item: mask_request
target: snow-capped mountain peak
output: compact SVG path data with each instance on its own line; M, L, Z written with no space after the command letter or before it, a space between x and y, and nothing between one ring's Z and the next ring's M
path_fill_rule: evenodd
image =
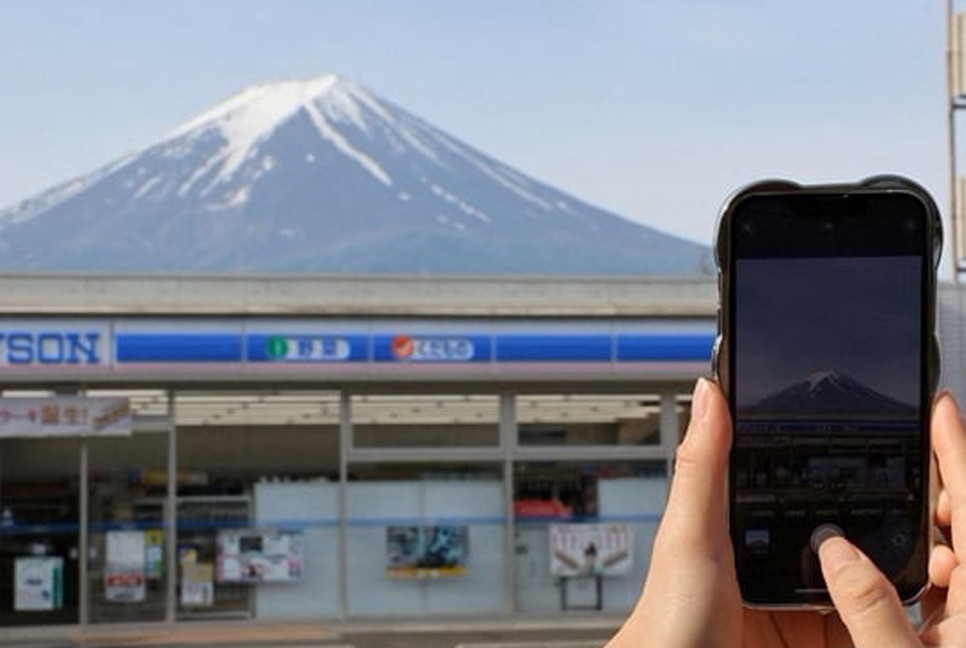
M251 86L185 122L154 145L0 212L0 268L90 270L281 271L406 273L649 274L699 274L711 268L709 249L610 214L515 170L345 78L330 73L315 78Z
M240 132L244 130L251 136L268 132L311 101L324 100L333 88L341 87L340 98L332 102L333 106L343 105L351 115L355 106L345 100L350 88L358 92L353 84L335 74L327 74L304 80L288 80L249 86L225 100L207 109L176 128L165 136L165 140L180 137L197 130L214 126L229 126Z
M915 413L915 406L899 401L865 384L851 376L834 370L812 371L804 378L773 392L750 407L748 411L765 412L782 412L788 414L846 415L857 412L869 415L907 415Z
M168 134L165 140L199 137L216 129L224 140L224 145L215 156L207 161L207 169L220 164L219 172L208 185L206 192L219 183L231 178L246 161L256 156L258 145L269 138L282 125L300 111L305 111L321 136L359 164L383 184L392 185L391 179L375 160L348 142L340 133L338 124L346 122L365 132L369 130L362 111L362 106L374 107L379 103L353 83L335 74L328 74L306 80L291 80L251 86L195 117Z
M810 390L814 392L815 390L820 389L825 384L831 384L833 385L840 381L838 373L834 370L821 370L811 372L806 379Z

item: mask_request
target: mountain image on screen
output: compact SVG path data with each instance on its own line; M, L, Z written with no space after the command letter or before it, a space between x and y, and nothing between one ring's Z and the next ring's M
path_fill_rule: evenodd
M802 380L768 395L749 407L741 408L739 415L761 416L768 415L815 417L813 416L851 418L874 417L914 417L918 411L916 407L893 398L871 388L850 376L831 370L812 372Z

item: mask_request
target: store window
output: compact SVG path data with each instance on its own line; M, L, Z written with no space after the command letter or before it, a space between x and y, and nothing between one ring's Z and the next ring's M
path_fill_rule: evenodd
M372 394L357 394L352 397L353 445L357 448L465 447L496 446L499 442L499 396L487 394L388 395Z
M624 462L580 461L515 462L513 479L515 524L514 552L515 566L515 609L521 613L564 612L583 609L625 611L633 605L647 569L653 537L664 506L667 488L667 474L665 461Z
M41 439L6 439L0 442L0 582L0 625L51 625L77 623L79 619L79 491L78 471L81 442L76 438L45 438Z
M88 582L89 620L93 623L163 621L166 616L168 567L165 562L164 507L166 496L167 455L167 434L156 432L89 440L89 563Z
M550 445L619 445L636 446L661 444L661 400L658 394L560 394L522 394L517 397L516 408L519 444L523 446Z
M338 558L339 396L338 392L298 391L265 391L261 392L185 392L176 394L178 478L177 617L181 619L231 618L282 618L338 615Z
M351 482L347 485L347 608L351 616L411 616L503 614L506 607L506 535L505 494L500 464L465 461L404 464L393 462L350 465Z

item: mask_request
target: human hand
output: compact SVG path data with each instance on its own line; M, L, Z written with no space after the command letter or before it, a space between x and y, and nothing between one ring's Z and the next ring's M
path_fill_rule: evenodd
M893 648L966 646L966 431L958 405L950 394L944 393L937 398L933 410L931 438L943 484L937 503L936 526L952 545L940 544L933 549L929 564L930 579L934 587L921 604L927 620L918 632L911 625L892 586L867 557L843 538L831 538L821 544L819 554L825 579L834 603L857 648Z
M650 570L639 603L606 648L629 648L633 646L766 648L771 646L825 648L852 646L863 648L966 645L966 523L966 431L954 400L947 394L936 400L931 434L946 488L939 500L936 523L954 539L953 547L937 547L930 560L930 578L939 589L930 594L922 609L936 612L918 638L891 585L869 560L843 538L827 539L820 548L823 570L838 612L823 614L814 611L770 612L742 609L726 522L725 487L727 457L731 442L731 423L725 400L716 384L700 379L692 399L692 417L684 440L679 448L668 503L654 543Z
M725 486L727 458L731 442L731 426L727 405L717 385L705 379L698 379L692 399L691 419L684 439L677 452L675 470L665 511L654 541L650 568L642 594L626 623L608 644L607 648L635 648L643 646L692 647L739 646L742 638L743 617L730 540L726 527Z

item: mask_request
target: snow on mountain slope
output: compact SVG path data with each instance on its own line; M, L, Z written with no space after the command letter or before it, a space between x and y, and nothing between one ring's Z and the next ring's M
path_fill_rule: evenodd
M304 81L286 81L250 87L177 127L156 144L0 213L0 269L126 270L507 273L612 273L697 274L711 268L709 250L593 207L498 162L391 103L335 74Z

